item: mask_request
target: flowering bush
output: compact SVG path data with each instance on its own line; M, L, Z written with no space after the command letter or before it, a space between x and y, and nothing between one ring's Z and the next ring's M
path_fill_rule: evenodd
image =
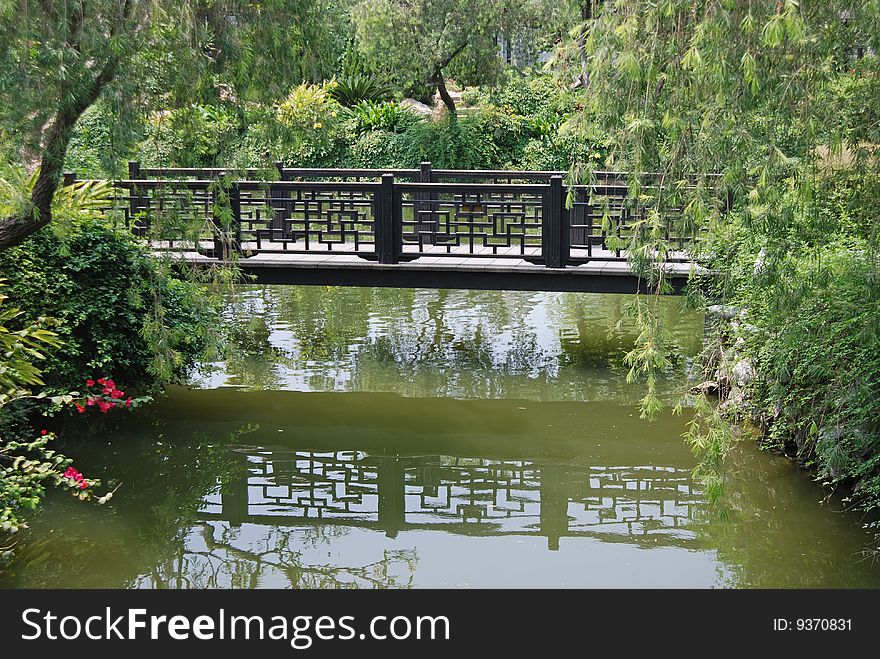
M42 428L36 437L18 440L0 441L0 501L9 502L0 509L0 531L9 534L15 533L26 525L21 516L22 510L34 510L45 493L45 482L69 490L80 500L89 500L101 483L98 479L88 478L71 464L71 460L49 448L49 443L56 435ZM85 382L87 391L83 394L76 392L58 396L46 397L41 394L24 396L18 398L46 399L56 406L72 405L78 414L85 414L90 408L105 414L115 409L131 409L149 401L148 397L133 398L117 387L113 379L108 377L102 377L95 380L89 379ZM113 491L96 498L99 503L104 503L112 497ZM0 559L4 549L0 546Z
M83 396L71 401L77 412L81 414L86 412L87 408L93 407L105 414L115 408L131 408L137 404L149 401L148 397L134 399L126 396L125 392L117 388L115 381L106 376L95 380L89 379L85 381L87 392Z
M45 429L34 431L22 429L29 425L24 417L13 416L13 424L6 418L0 434L0 561L11 556L13 542L3 542L26 526L24 517L27 512L36 509L45 494L47 484L68 490L81 501L95 498L99 504L112 498L113 491L100 496L94 493L101 484L99 480L87 477L72 465L72 460L49 447L56 434ZM87 392L82 395L78 392L55 396L32 392L30 387L43 386L41 369L32 362L46 358L42 350L59 346L57 335L44 327L51 320L45 319L15 331L8 329L7 324L15 321L22 313L16 309L2 308L0 312L0 410L5 416L12 409L26 403L32 405L49 402L51 406L49 413L61 407L73 405L78 412L85 413L89 407L106 413L113 409L130 409L149 399L127 397L111 378L105 377L86 381ZM1 306L6 296L0 295Z
M342 107L329 93L329 84L318 85L305 83L292 89L288 96L276 106L274 119L266 137L272 141L274 154L290 165L309 166L322 166L342 156L351 137L347 132L346 113Z

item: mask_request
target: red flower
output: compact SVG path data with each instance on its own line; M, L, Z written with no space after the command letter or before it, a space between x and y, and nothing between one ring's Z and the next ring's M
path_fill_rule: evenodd
M111 379L106 379L104 383L107 388L114 389L115 387L115 382Z
M102 413L107 413L113 406L112 404L104 401L98 401L97 404L99 408Z
M47 430L43 429L40 432L41 435L45 436L47 434Z
M81 480L79 485L80 489L86 489L90 486L89 485L88 481L83 479L84 480Z
M84 413L85 411L85 407L79 403L75 403L75 406L78 412L80 413Z
M125 402L125 406L126 408L130 408L132 405L132 399L129 397Z
M87 406L93 406L95 403L97 399L89 397L88 399L87 397Z
M87 379L89 380L86 380L86 385L89 387L93 387L95 383L95 381L91 379Z
M66 478L72 479L78 482L83 482L83 475L74 468L72 466L68 466L63 475Z
M114 399L119 399L123 397L125 392L117 389L113 389L110 393L110 397Z
M104 385L106 382L106 378L99 378L97 381L98 384Z

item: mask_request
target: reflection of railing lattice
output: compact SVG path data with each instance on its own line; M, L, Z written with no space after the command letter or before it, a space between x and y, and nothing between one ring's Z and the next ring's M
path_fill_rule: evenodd
M456 532L483 534L540 534L550 538L552 547L559 537L597 533L635 535L661 534L689 538L687 527L701 498L694 488L687 470L670 467L606 467L522 461L500 461L478 458L371 456L356 452L263 451L243 458L240 477L224 483L218 495L207 500L204 514L237 523L256 521L281 524L320 523L372 526L393 534L405 528L443 528Z

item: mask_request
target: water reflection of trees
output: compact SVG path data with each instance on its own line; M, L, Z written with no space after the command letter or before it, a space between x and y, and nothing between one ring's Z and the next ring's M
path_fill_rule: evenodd
M189 541L180 546L177 556L166 564L157 566L135 580L135 587L164 588L256 588L268 586L303 589L386 588L410 588L418 557L415 550L385 551L381 559L362 565L344 565L310 564L299 548L310 543L299 531L274 529L271 533L260 535L261 547L247 549L236 546L236 530L220 524L201 522L188 529ZM339 530L332 528L309 529L311 535L321 535L325 540Z
M250 287L242 289L227 307L227 325L232 328L232 347L222 368L230 383L254 389L287 388L313 390L396 390L405 385L408 395L471 397L509 395L537 398L591 399L604 392L623 390L618 367L622 355L632 344L635 329L623 319L627 297L589 294L305 287ZM664 323L672 328L674 354L684 357L696 354L703 328L699 316L682 312L676 299L660 305ZM684 372L680 362L669 374ZM637 398L639 392L629 391L630 398Z

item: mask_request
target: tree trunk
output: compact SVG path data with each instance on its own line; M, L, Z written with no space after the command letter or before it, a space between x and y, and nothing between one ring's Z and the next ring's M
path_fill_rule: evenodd
M79 118L96 100L115 75L116 63L110 61L85 90L71 102L62 98L55 116L48 129L44 140L40 168L29 202L18 215L0 220L0 251L19 244L31 235L51 223L52 203L63 174L63 168L67 150L74 126ZM65 102L70 102L69 106L65 108Z
M451 118L455 118L457 114L455 104L446 87L441 68L436 68L434 74L434 81L437 86L438 92L449 112Z

